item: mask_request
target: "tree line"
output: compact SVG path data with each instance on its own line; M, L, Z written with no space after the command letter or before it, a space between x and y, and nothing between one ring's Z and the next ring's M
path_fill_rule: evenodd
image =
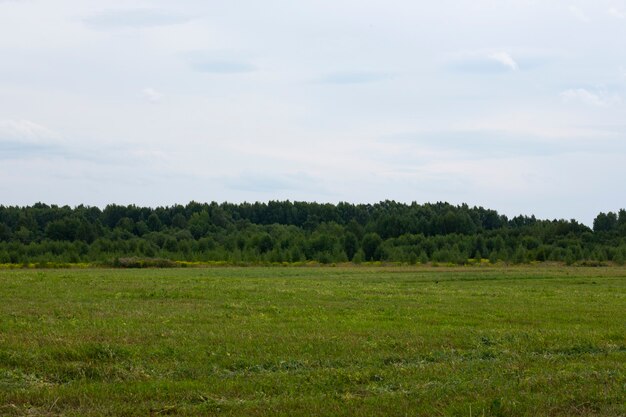
M328 204L304 202L272 201L265 203L192 203L155 208L110 204L103 209L89 206L68 207L38 203L28 207L0 206L0 263L75 262L107 262L122 257L156 258L186 261L223 261L231 263L318 262L322 263L349 262L455 263L490 262L522 263L552 261L569 263L610 262L622 264L626 261L626 210L598 214L591 228L574 220L543 220L530 216L507 217L494 210L440 202L424 204L385 201L375 204Z

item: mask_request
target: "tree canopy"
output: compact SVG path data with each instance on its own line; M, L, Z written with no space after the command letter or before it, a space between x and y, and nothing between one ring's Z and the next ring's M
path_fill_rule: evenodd
M442 202L424 204L383 201L377 204L323 203L276 201L249 203L192 203L155 208L110 204L103 209L82 205L75 207L38 204L29 207L0 206L0 263L51 262L96 262L131 256L191 261L262 262L346 262L381 261L413 263L430 261L464 263L471 259L522 263L534 261L555 261L571 263L583 261L609 261L623 263L626 258L626 210L598 214L590 228L574 220L541 220L531 216L506 217L493 210L465 205L457 206Z

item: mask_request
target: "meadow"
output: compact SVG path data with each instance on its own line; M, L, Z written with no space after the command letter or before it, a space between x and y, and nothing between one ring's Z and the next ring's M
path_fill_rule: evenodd
M245 416L626 416L626 268L591 268L540 266L443 268L425 267L364 267L240 268L0 270L0 415L85 416L210 415Z

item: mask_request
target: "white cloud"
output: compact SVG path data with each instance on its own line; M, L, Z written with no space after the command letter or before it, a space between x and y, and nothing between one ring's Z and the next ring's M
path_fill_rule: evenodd
M621 19L626 19L626 13L616 8L610 8L608 13L614 17Z
M149 87L142 90L142 93L144 97L145 98L149 101L153 103L159 102L162 98L163 97L161 93L156 90L152 88Z
M326 84L359 84L375 82L387 80L393 77L390 74L382 72L370 71L348 71L346 72L336 72L328 74L320 78L319 82Z
M583 22L589 22L590 20L586 13L580 8L576 6L572 5L570 6L569 7L569 11L574 17Z
M257 71L256 65L246 61L238 59L224 59L219 57L215 57L212 53L202 52L197 51L187 54L190 66L193 70L204 73L217 74L237 74Z
M448 66L452 70L464 73L483 74L490 74L516 71L520 70L520 66L517 61L513 58L512 54L503 50L493 49L480 49L478 50L467 50L451 55L449 59Z
M159 10L145 9L131 9L129 10L107 10L83 19L84 23L93 28L101 29L122 28L130 28L153 27L172 25L188 22L188 18L174 13Z
M575 89L570 89L563 91L560 95L565 102L581 102L589 105L603 107L611 106L620 102L621 98L616 95L610 95L603 92L593 92L583 88L579 88Z
M493 52L488 57L489 59L495 61L512 70L515 71L519 69L519 66L509 53L503 52Z
M586 140L590 138L598 138L609 139L622 136L620 132L606 127L590 125L587 120L569 111L557 110L545 107L541 107L533 110L525 110L511 111L504 109L500 111L496 111L481 117L473 117L465 122L451 127L457 131L474 132L478 134L482 132L497 132L515 137L535 138L539 141L547 140L554 143L568 143L572 140Z
M41 143L59 139L59 135L45 127L28 120L9 120L0 120L0 141L11 141L31 143Z

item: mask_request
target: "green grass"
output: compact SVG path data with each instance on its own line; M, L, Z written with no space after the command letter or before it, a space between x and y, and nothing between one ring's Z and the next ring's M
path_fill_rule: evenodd
M626 408L626 268L564 268L539 266L512 268L230 268L149 270L0 270L0 415L89 416L120 415L269 415L504 416L625 416Z

